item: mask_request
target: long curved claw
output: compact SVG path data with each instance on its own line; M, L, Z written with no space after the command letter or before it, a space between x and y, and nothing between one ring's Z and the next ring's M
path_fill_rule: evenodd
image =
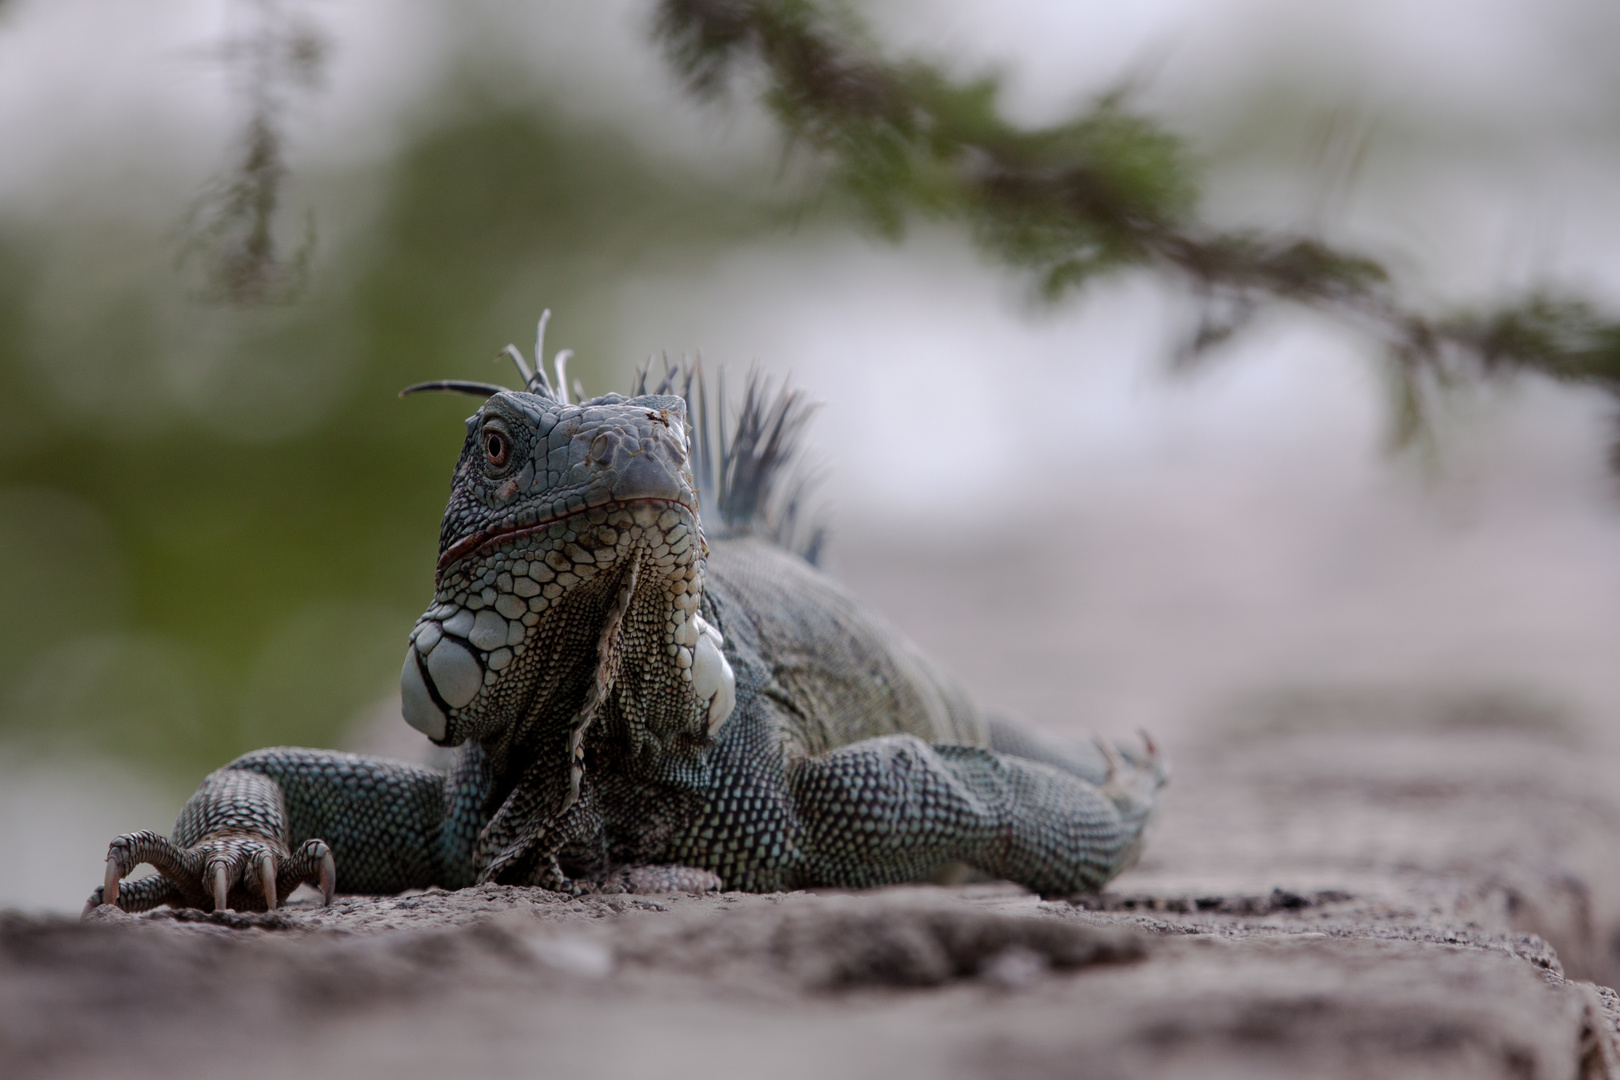
M1156 742L1146 730L1139 728L1138 733L1144 743L1145 753L1143 767L1152 773L1161 786L1168 781L1171 775L1171 763L1165 756Z
M123 873L119 860L116 855L109 854L106 861L104 887L100 903L117 905L119 895L120 883Z
M323 906L330 906L335 890L335 860L331 850L327 849L322 853L319 876L323 902Z
M259 861L259 872L261 884L268 911L274 911L278 905L277 886L277 869L275 856L267 851L261 854Z
M213 867L213 889L214 911L221 911L229 910L228 897L228 881L226 865L222 862L216 862Z
M1119 752L1113 745L1099 734L1093 734L1092 739L1093 743L1105 759L1108 770L1103 786L1113 783L1127 768L1126 764Z
M318 884L322 894L323 904L330 905L336 890L336 861L328 844L316 837L303 842L298 849L289 856L280 868L281 884L290 888L300 883Z

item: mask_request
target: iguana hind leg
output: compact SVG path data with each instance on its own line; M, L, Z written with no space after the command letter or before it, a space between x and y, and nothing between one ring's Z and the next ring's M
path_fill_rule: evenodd
M1098 785L1053 766L977 748L928 744L904 735L865 740L802 762L792 773L792 788L802 827L807 884L860 887L929 879L944 864L962 861L985 873L1019 883L1046 895L1095 891L1133 862L1153 801L1166 773L1152 747L1134 763L1116 757Z

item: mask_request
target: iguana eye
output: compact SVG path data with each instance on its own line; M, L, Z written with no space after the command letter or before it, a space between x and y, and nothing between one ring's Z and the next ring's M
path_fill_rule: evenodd
M491 467L498 469L504 467L509 460L510 452L510 443L506 436L498 430L490 429L484 432L483 443L486 459Z

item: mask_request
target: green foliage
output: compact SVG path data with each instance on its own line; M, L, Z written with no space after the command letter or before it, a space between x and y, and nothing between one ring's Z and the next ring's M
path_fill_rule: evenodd
M1142 261L1148 234L1170 228L1190 210L1196 194L1182 142L1111 100L1070 122L1047 129L1022 130L1001 119L998 109L999 84L988 77L958 83L933 66L916 62L888 65L879 60L844 12L802 1L748 3L708 0L666 0L658 24L675 65L698 94L714 94L724 83L729 70L750 57L764 64L769 80L768 103L793 140L825 152L841 184L880 233L897 238L910 211L970 221L984 245L1008 262L1038 271L1053 295L1101 270Z
M1596 384L1620 394L1620 326L1600 317L1585 303L1537 294L1515 306L1475 315L1456 317L1446 328L1447 337L1470 344L1488 370L1532 370L1564 382Z
M1191 363L1237 331L1259 310L1278 303L1301 304L1364 329L1385 347L1396 390L1394 441L1408 444L1422 432L1432 390L1467 381L1531 372L1620 394L1616 373L1620 325L1577 298L1537 295L1482 312L1431 313L1410 305L1381 261L1307 236L1222 232L1198 221L1196 173L1183 143L1154 120L1129 111L1121 94L1107 97L1066 123L1043 129L1024 129L1001 116L995 79L957 80L933 64L885 59L846 8L818 0L661 0L657 27L671 61L695 93L714 96L741 70L763 76L767 102L795 146L809 147L881 235L898 238L911 214L963 222L986 253L1032 275L1039 294L1053 301L1100 275L1138 267L1179 283L1202 303L1203 318L1180 358Z

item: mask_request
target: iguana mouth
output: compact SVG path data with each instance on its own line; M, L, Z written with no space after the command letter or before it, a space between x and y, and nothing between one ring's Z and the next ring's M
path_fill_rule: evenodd
M471 533L450 545L440 557L436 567L436 579L447 569L463 559L490 551L504 543L536 534L554 525L595 509L631 508L643 505L659 505L671 508L679 507L691 514L694 520L698 518L698 510L680 499L644 498L645 499L614 500L594 506L587 506L546 517L532 524L524 525L509 523Z

